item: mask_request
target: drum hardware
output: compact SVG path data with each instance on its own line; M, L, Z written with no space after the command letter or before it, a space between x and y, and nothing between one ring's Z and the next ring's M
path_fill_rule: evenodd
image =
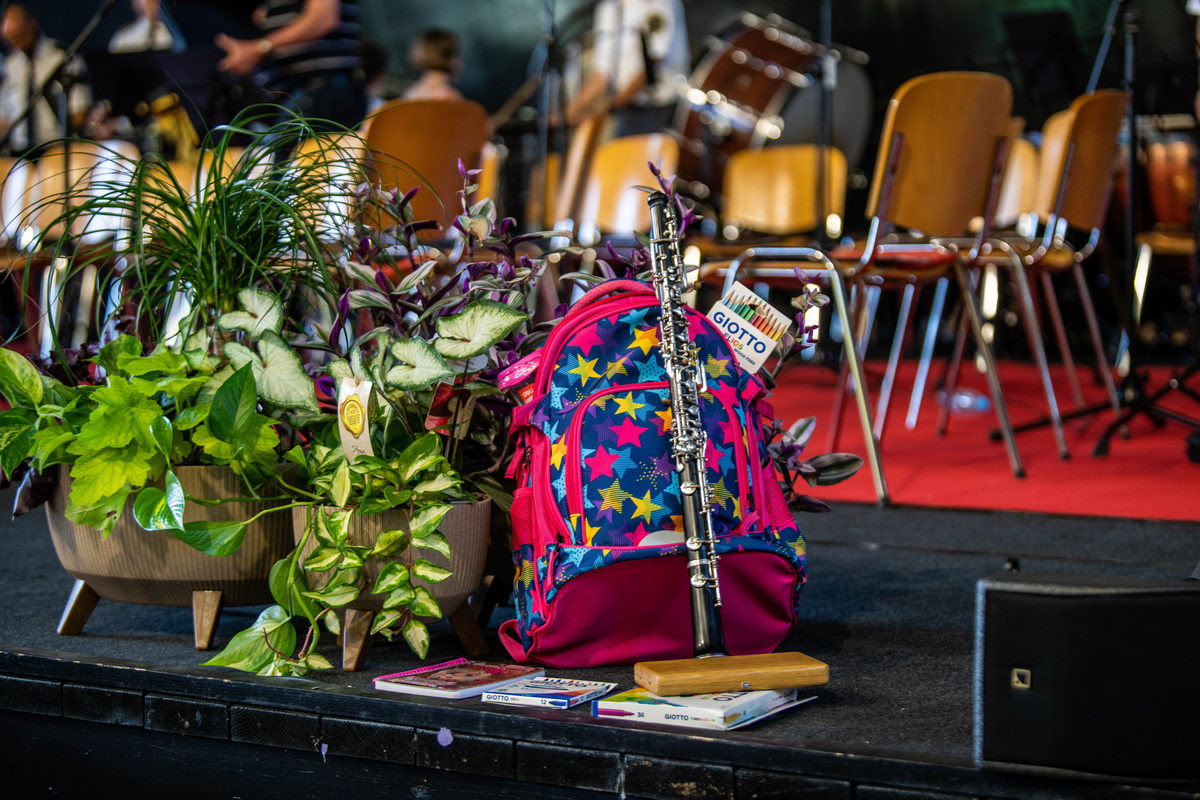
M728 136L734 129L751 133L758 141L778 138L782 133L784 122L778 115L768 114L742 104L715 90L706 91L685 81L680 84L679 92L682 100L698 110L701 116L701 121L709 127L710 131L718 136ZM805 75L806 82L802 86L812 85L812 80ZM704 153L703 148L697 152Z
M768 41L774 42L804 54L818 54L823 48L813 42L811 38L805 30L776 14L768 14L765 19L750 12L744 12L741 17L741 21L744 26L761 31Z
M724 166L729 156L741 149L761 147L772 143L793 144L823 141L839 147L852 165L857 163L865 143L871 111L871 83L862 66L868 60L863 52L839 45L814 43L805 30L773 14L763 17L747 12L740 15L739 26L722 36L706 36L707 54L701 58L690 77L678 76L676 86L679 97L673 127L679 134L681 153L678 175L693 197L719 199ZM818 103L819 98L831 95L836 89L841 100L831 109ZM833 139L818 129L832 113ZM816 85L820 74L824 88Z
M710 35L704 38L710 49L715 50L725 49L728 53L730 60L740 66L746 66L751 70L762 73L766 77L773 81L783 80L799 88L805 88L813 83L812 77L806 73L797 71L773 61L767 61L740 47L732 47L719 38ZM813 52L796 49L798 53Z

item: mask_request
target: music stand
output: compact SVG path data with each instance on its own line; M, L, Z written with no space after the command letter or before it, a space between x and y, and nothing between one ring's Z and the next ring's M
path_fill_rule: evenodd
M1133 274L1135 261L1136 213L1138 200L1139 140L1137 123L1136 40L1138 32L1137 16L1129 0L1111 0L1104 39L1088 85L1089 91L1094 89L1116 31L1116 19L1120 16L1124 44L1123 87L1130 95L1127 120L1128 145L1127 182L1127 204L1125 216L1125 257L1126 279L1123 284L1128 296L1124 304L1124 335L1128 337L1130 366L1120 395L1125 411L1104 430L1093 449L1093 456L1107 455L1111 437L1139 414L1144 414L1160 426L1166 418L1200 431L1200 421L1158 405L1160 400L1174 390L1179 390L1192 399L1200 402L1200 396L1185 383L1200 367L1194 352L1189 365L1180 373L1170 378L1165 386L1153 392L1147 392L1145 387L1146 377L1137 367L1137 338L1132 330L1133 318Z
M1038 126L1050 111L1066 105L1078 92L1078 87L1084 85L1084 75L1079 65L1083 62L1083 56L1071 14L1063 9L1031 12L1011 12L1002 15L1002 22L1007 34L1007 40L1025 98L1032 101L1038 112L1038 119L1027 121Z
M166 81L166 77L152 52L121 53L110 53L106 51L93 51L85 56L88 65L94 99L109 101L112 115L133 118L144 115L138 113L137 106L159 92Z

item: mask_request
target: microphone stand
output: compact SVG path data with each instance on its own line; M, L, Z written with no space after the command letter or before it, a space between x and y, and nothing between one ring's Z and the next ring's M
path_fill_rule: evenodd
M833 130L833 106L837 83L838 56L833 47L832 34L832 0L821 0L819 28L821 52L819 73L817 143L817 171L815 208L817 224L816 240L823 249L830 245L826 220L828 212L827 204L829 179L826 155L827 149L832 144Z
M101 6L64 52L60 61L26 103L23 109L12 122L9 128L0 138L0 149L7 147L13 131L29 117L37 103L44 99L49 101L48 93L51 86L57 83L62 88L63 96L60 100L60 121L64 136L68 134L67 125L69 115L66 114L68 95L70 87L69 79L63 76L67 67L74 59L82 47L90 38L103 20L115 5L116 0L102 0ZM27 146L32 147L33 143L29 142ZM29 68L33 70L32 60Z
M1162 407L1157 402L1176 388L1192 399L1200 402L1200 396L1185 383L1200 367L1194 352L1190 357L1190 364L1178 374L1170 378L1164 387L1147 394L1145 372L1138 369L1136 355L1137 339L1132 330L1134 305L1133 274L1136 261L1136 211L1138 204L1138 173L1139 132L1137 124L1137 98L1135 72L1136 37L1138 32L1137 18L1129 0L1113 0L1109 10L1105 38L1089 83L1089 91L1094 89L1113 34L1117 15L1121 12L1124 42L1123 87L1130 97L1127 113L1128 143L1127 186L1127 202L1124 219L1125 233L1125 288L1127 295L1122 306L1125 322L1122 333L1122 351L1127 345L1128 370L1120 396L1125 411L1104 429L1093 449L1093 456L1108 455L1110 438L1139 414L1144 414L1160 427L1167 418L1200 432L1200 420Z
M1200 431L1200 420L1160 406L1157 401L1176 389L1200 403L1200 395L1184 383L1200 368L1193 352L1188 366L1179 374L1170 378L1165 386L1153 392L1147 392L1145 371L1139 368L1139 349L1133 329L1136 303L1134 281L1137 247L1137 212L1140 192L1139 133L1137 122L1136 39L1138 32L1137 16L1129 0L1112 0L1106 16L1105 31L1087 86L1088 93L1096 89L1120 20L1124 45L1122 87L1129 97L1126 121L1128 136L1126 173L1127 195L1123 218L1124 248L1123 298L1117 290L1119 311L1122 321L1116 362L1119 371L1125 374L1118 394L1122 413L1104 429L1093 448L1093 456L1107 456L1111 437L1117 433L1127 437L1127 423L1139 414L1144 414L1160 427L1168 419ZM1064 421L1102 412L1112 407L1107 400L1060 414ZM1049 425L1047 417L1013 427L1015 433ZM990 435L994 439L1000 438L998 431L993 430Z

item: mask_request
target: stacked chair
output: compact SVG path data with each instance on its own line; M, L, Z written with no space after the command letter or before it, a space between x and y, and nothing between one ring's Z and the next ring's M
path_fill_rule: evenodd
M804 262L818 266L831 283L835 304L841 304L843 280L856 287L858 298L855 324L846 324L846 331L858 330L860 343L866 341L865 293L869 287L907 292L909 287L938 283L952 271L958 280L979 349L985 363L996 413L1004 431L1011 467L1015 475L1025 474L1008 419L990 345L983 335L978 308L966 273L988 238L989 224L980 224L973 238L963 239L980 220L990 220L997 200L1006 142L1010 134L1011 87L1001 76L972 72L942 72L917 77L904 83L889 101L868 202L869 232L864 242L830 251L815 247L753 247L740 254L729 265L727 276L747 268L754 277L779 279L791 275L803 283L812 276L799 265L782 269L765 264L772 261ZM879 455L879 439L883 429L873 422L855 336L844 336L845 363L853 385L879 501L886 502L887 491Z
M367 119L363 135L374 178L386 189L396 189L403 193L415 187L421 188L411 203L417 220L432 219L448 232L460 208L460 193L464 181L457 168L459 158L470 169L478 166L490 134L490 121L482 105L469 100L401 100L386 102Z
M1120 402L1101 340L1098 323L1082 264L1099 245L1118 148L1118 135L1127 105L1127 94L1118 90L1102 90L1075 98L1070 107L1051 116L1044 124L1032 204L1021 213L1037 223L1021 233L1010 233L992 238L967 268L976 272L988 264L1010 270L1025 324L1031 352L1045 391L1048 410L1047 423L1053 428L1061 458L1069 458L1062 422L1064 416L1074 416L1094 410L1082 408L1082 394L1052 282L1054 276L1068 271L1073 274L1097 367L1114 415L1120 416ZM1041 280L1043 305L1049 317L1078 409L1065 415L1060 413L1047 362L1042 336L1027 274ZM952 392L962 347L956 347L950 368L947 393ZM1087 237L1083 246L1072 245L1068 233ZM1019 426L1018 431L1040 426L1041 422Z

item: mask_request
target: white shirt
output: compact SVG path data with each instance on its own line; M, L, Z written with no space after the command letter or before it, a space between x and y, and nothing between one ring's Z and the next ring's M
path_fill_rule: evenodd
M111 38L108 45L108 51L112 53L123 53L168 50L174 46L174 40L172 34L161 20L153 22L145 18L140 18L133 22L120 28Z
M690 67L690 55L682 2L678 0L600 0L594 11L594 36L592 69L607 74L618 95L644 72L643 37L646 43L646 53L654 63L655 83L637 94L635 102L647 105L667 105L677 99L674 79L676 75L686 75Z
M1188 0L1187 5L1187 12L1194 15L1200 15L1200 0Z
M14 50L5 60L6 79L0 90L0 120L11 125L28 103L31 59L19 50ZM35 145L61 137L64 133L59 124L56 86L49 90L50 102L43 99L36 103L31 113ZM43 36L38 39L32 60L33 72L33 86L35 93L61 61L64 51L53 41ZM91 106L91 92L85 83L77 83L70 88L68 96L68 114L84 113ZM15 153L21 153L32 145L26 138L26 120L16 125L9 139L9 149ZM82 60L75 58L65 69L66 75L83 76L85 72Z

